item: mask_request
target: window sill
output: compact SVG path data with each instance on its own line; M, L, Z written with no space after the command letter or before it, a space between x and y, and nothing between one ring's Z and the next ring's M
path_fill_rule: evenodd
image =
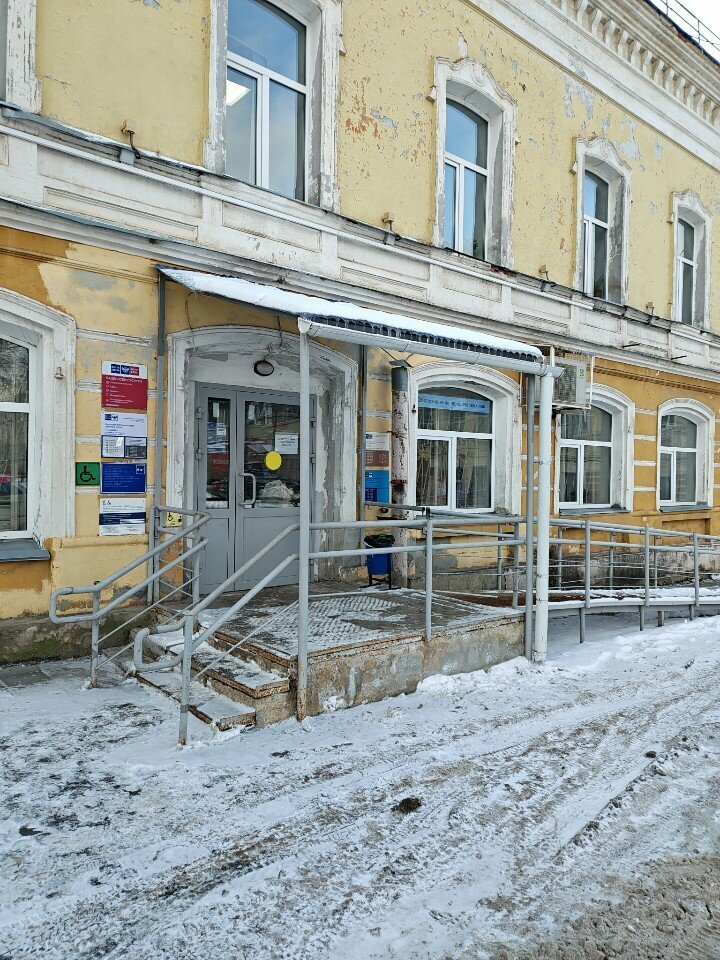
M682 505L666 504L659 507L660 513L671 513L675 514L704 512L709 514L711 507L706 503L699 503L701 504Z
M630 510L616 506L608 507L576 507L560 508L559 512L559 516L570 516L575 517L589 515L606 515L629 514Z
M4 562L31 561L41 561L50 559L50 554L48 550L40 546L33 539L22 539L0 540L0 563Z

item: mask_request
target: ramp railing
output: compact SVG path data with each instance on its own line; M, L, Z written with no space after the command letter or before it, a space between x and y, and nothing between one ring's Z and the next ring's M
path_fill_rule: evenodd
M118 660L133 644L133 639L117 648L118 635L126 635L134 622L147 618L150 611L175 629L184 622L185 608L195 605L199 598L199 560L208 541L200 533L210 518L209 514L164 505L151 508L148 551L105 578L90 585L58 588L51 594L49 618L56 624L91 623L91 685L96 687L101 648L112 648L112 654L104 654L106 661ZM131 600L141 597L145 599L138 609L123 616ZM103 626L110 615L119 612L120 622L113 624L103 633ZM147 573L137 582L133 582L139 571ZM76 611L78 607L90 606L89 610ZM63 602L63 598L71 598L73 603Z

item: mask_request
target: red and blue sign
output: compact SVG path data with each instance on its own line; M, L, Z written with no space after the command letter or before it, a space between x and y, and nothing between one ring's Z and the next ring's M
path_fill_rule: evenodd
M103 361L102 366L101 386L102 396L101 401L103 407L109 407L138 410L147 410L148 392L147 366L142 364L132 364L110 361Z

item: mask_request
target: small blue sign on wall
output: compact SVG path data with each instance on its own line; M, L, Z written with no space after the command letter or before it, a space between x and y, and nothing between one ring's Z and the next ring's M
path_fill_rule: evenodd
M143 463L131 463L121 462L119 463L102 463L101 484L101 492L110 494L129 493L145 494L147 484L147 465Z
M365 503L388 503L390 500L390 471L381 469L379 470L371 470L365 471Z

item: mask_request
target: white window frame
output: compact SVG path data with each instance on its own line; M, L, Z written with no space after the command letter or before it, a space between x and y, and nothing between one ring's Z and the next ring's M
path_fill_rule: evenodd
M32 536L32 519L36 513L40 479L36 472L38 464L36 454L37 449L36 432L38 398L37 383L37 350L35 344L12 335L12 328L7 334L0 324L0 338L28 350L28 402L22 403L18 402L0 401L0 413L26 413L28 417L28 439L27 443L28 459L27 465L26 524L22 530L0 530L0 540L27 539Z
M713 411L698 401L690 399L679 399L669 401L661 405L658 410L657 435L657 447L658 451L656 483L658 508L712 506L713 498L715 419ZM683 449L686 453L689 448L665 447L662 442L662 420L669 415L679 415L693 422L697 426L696 457L696 492L694 501L680 501L675 500L676 490L676 474L675 467L677 451ZM662 453L672 455L671 500L662 500L660 492Z
M487 166L485 260L510 268L514 266L512 236L515 170L514 165L517 130L517 104L499 85L485 66L472 59L454 61L444 58L436 58L434 84L427 98L436 103L437 122L436 137L436 206L432 237L433 246L444 247L445 171L447 102L451 101L463 105L488 122L488 162Z
M669 219L673 227L674 275L673 280L673 299L671 316L673 321L687 327L705 329L709 326L710 304L710 281L712 274L711 254L712 250L712 231L713 217L700 198L694 191L689 190L672 195L672 207ZM687 261L680 254L680 221L685 221L695 229L695 238L693 308L692 323L683 322L682 307L683 286L682 265Z
M634 479L635 405L631 399L616 389L604 384L594 383L591 400L592 406L599 407L612 416L612 438L610 504L606 505L564 503L560 501L560 450L563 443L561 416L556 417L555 450L555 461L557 465L554 477L554 503L556 512L608 513L617 508L624 511L633 510ZM577 441L569 440L570 445Z
M340 56L343 51L342 36L342 3L337 0L273 0L274 5L306 26L306 78L305 155L306 159L305 201L336 212L340 209L337 179L338 149L338 113ZM228 0L213 0L210 6L210 50L209 127L204 146L204 163L209 170L222 175L225 169L226 81L228 58ZM237 191L259 189L240 181L232 181ZM293 199L277 194L275 202L296 203Z
M493 401L493 430L491 500L494 511L517 515L521 507L522 475L522 424L520 404L520 384L504 374L489 368L480 369L469 364L454 362L431 361L421 364L409 371L408 387L410 411L408 438L409 459L408 468L408 488L415 492L417 479L418 395L420 390L437 386L458 387L475 391Z
M483 239L483 256L477 259L487 260L488 246L489 222L488 216L490 192L490 181L488 169L472 163L448 151L446 144L445 155L445 165L453 166L456 171L456 185L454 201L455 215L455 228L453 242L453 249L462 253L462 240L464 232L464 210L465 170L469 170L484 177L485 182L485 209L484 213L485 227ZM489 118L453 98L448 98L447 105L453 104L468 109L473 115L487 124L488 146L489 151L490 125Z
M623 161L612 143L599 137L576 140L576 160L572 168L577 177L576 208L577 212L576 259L573 286L589 296L587 283L584 204L584 186L586 169L609 184L608 212L608 262L606 274L606 300L623 304L628 303L628 277L630 210L632 202L631 191L631 171L629 165Z
M599 404L592 404L596 407L611 416L611 441L584 440L568 439L562 437L562 416L560 420L560 438L558 464L558 468L561 475L562 449L572 448L578 450L578 463L577 486L578 498L574 501L560 501L560 509L576 508L581 509L606 509L612 507L612 495L615 453L613 438L616 426L612 411ZM585 451L586 447L601 447L610 449L610 499L604 503L584 503L582 499L584 487L584 471ZM562 477L560 477L560 489L562 490Z
M443 507L454 511L472 513L493 513L495 508L495 453L496 449L495 414L495 404L490 397L480 393L480 389L474 385L462 384L463 388L471 392L477 392L478 396L492 403L491 424L491 433L478 433L421 429L417 429L415 448L417 451L417 442L422 439L439 440L448 443L448 479L447 504L418 504L419 506L436 507ZM491 445L490 470L490 503L488 507L465 508L457 508L457 439L466 439L489 440ZM459 383L434 383L434 387L446 386L450 388L461 386ZM430 385L426 384L419 389L418 394Z
M270 141L270 86L273 81L302 95L304 99L304 130L302 158L303 162L303 196L292 198L304 201L307 194L308 170L308 139L307 135L309 102L307 83L298 83L261 65L240 56L227 49L227 67L241 72L250 76L257 81L256 128L256 179L253 185L269 189ZM285 5L274 0L265 0L269 6L275 8L291 17L304 28L305 60L305 75L307 81L308 59L308 22L297 14L286 9Z
M28 528L21 532L0 532L0 541L33 538L41 543L48 537L72 536L74 532L74 508L75 494L74 465L75 323L69 316L7 289L0 288L0 337L30 348L31 364L28 476L36 478L34 483L28 483Z
M595 296L593 290L594 284L596 243L594 226L599 226L605 230L606 236L606 245L604 273L605 299L609 288L610 221L604 221L589 215L583 206L583 237L584 245L583 256L584 260L583 273L583 292L589 296ZM610 201L610 184L604 177L592 170L586 169L583 172L583 205L585 192L585 180L588 174L592 174L608 186L608 208Z

